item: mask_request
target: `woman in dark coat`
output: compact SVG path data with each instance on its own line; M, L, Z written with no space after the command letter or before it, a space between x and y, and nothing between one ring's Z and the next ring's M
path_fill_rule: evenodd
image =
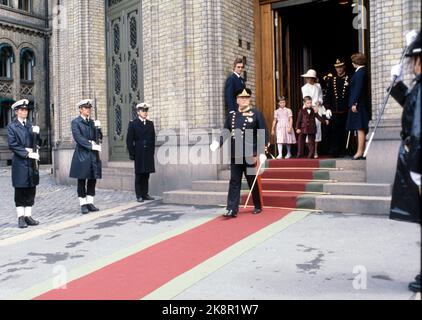
M421 224L421 174L420 151L421 117L421 39L419 35L410 46L406 56L412 57L414 70L416 77L414 81L414 87L409 91L406 85L401 81L396 82L392 89L391 94L398 103L403 107L402 120L401 143L398 157L396 174L393 189L390 213L390 219L417 223ZM409 289L415 292L420 292L420 275L417 275L414 282L409 283ZM400 81L403 66L399 65L392 68L392 75L397 77Z
M154 156L155 152L155 142L156 136L153 122L147 119L149 106L145 103L141 103L136 106L138 116L139 117L129 123L127 137L126 141L130 159L135 161L135 190L137 201L142 202L145 200L152 200L155 199L148 194L150 173L155 172Z
M367 70L366 65L367 63L365 55L361 53L356 53L351 56L353 66L356 70L355 74L352 76L350 85L349 108L346 126L346 131L353 131L357 130L358 134L358 146L356 154L354 155L352 159L357 160L364 159L363 154L364 155L366 135L368 131L368 125L370 118L370 112L368 102L368 95L367 93L368 89Z
M34 151L36 136L39 132L39 127L31 124L27 121L29 101L26 98L13 104L12 108L16 113L16 119L8 125L8 141L9 149L13 152L12 163L12 184L15 189L15 203L17 210L19 228L26 228L28 225L31 226L40 224L31 217L35 198L36 191L36 187L39 183L39 175L37 163L39 159L39 154Z
M92 100L86 99L78 103L80 115L72 121L71 125L72 133L76 146L72 160L69 177L78 179L78 184L77 191L81 208L81 212L85 214L91 211L100 211L94 205L95 188L97 179L101 179L102 175L102 166L99 154L101 151L101 146L98 142L102 140L102 134L100 128L100 123L97 119L94 123L90 116L92 105Z

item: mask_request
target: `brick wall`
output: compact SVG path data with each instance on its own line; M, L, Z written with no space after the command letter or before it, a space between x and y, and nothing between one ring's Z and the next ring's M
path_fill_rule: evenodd
M51 45L50 58L52 62L51 67L51 93L54 106L54 123L55 135L54 140L56 144L73 142L70 126L72 119L79 115L79 111L76 105L81 99L97 97L98 117L102 123L104 135L107 135L106 74L105 29L105 22L104 1L100 0L86 1L67 0L62 6L52 7L51 22L53 29L51 39Z
M376 119L376 115L386 94L386 90L391 82L390 71L392 66L399 63L405 44L404 36L409 30L414 29L420 30L421 26L421 2L410 0L387 0L385 1L369 1L371 58L372 91L373 119ZM385 120L394 120L401 118L402 108L392 99L390 99L382 119ZM411 68L408 63L406 67L405 82L409 84L414 76Z

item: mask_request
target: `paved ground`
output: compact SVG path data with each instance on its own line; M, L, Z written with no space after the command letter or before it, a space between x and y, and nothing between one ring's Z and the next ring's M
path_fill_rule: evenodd
M50 173L51 171L49 166L42 166L40 172L40 184L37 188L36 200L33 209L33 217L41 222L43 227L80 216L80 208L75 186L71 186L57 185ZM11 173L9 168L0 168L0 183L1 187L0 198L0 240L14 235L23 234L29 230L17 228L17 216L14 201L14 191L11 181ZM102 190L96 189L95 205L101 208L111 208L119 206L135 200L135 195L131 192L108 190Z
M227 250L229 257L216 256L168 283L168 288L159 288L152 296L158 299L275 299L415 299L415 295L407 290L407 284L420 270L420 227L414 224L391 221L387 217L329 214L310 214L284 229L264 230L259 237L248 237ZM79 212L74 187L56 186L48 174L43 174L37 198L36 218L43 222L42 226L20 230L16 227L8 172L2 172L0 178L2 188L0 222L0 299L16 298L27 299L32 298L46 291L48 287L80 277L111 261L150 246L174 235L178 235L220 215L222 208L164 205L157 201L141 204L133 203L132 193L109 191L99 191L98 196L105 208L112 207L105 216L93 215L87 221ZM124 210L120 208L129 203L133 204ZM57 226L64 219L68 223ZM45 233L37 234L41 229Z

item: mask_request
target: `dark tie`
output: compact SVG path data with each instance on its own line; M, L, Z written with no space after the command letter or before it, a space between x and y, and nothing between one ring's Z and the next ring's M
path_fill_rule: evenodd
M26 126L26 122L24 120L23 123L22 123L24 127Z

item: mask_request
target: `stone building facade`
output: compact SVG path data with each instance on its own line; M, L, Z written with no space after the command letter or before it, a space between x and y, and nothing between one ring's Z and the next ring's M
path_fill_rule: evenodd
M48 40L49 34L47 1L41 0L30 0L26 1L16 0L2 0L0 4L0 53L1 57L0 84L0 164L6 165L11 156L6 144L6 128L13 116L9 106L15 101L26 98L35 105L37 112L36 118L41 128L41 134L43 141L43 146L41 152L42 160L47 163L51 157L48 150L50 129L49 103L48 99L49 93L48 78L49 74L48 59Z
M0 42L13 44L16 56L22 43L29 42L40 57L45 49L45 37L49 38L49 69L43 60L37 58L35 76L49 82L49 91L43 90L36 85L37 100L51 110L52 156L57 182L71 183L68 174L74 147L70 129L70 121L79 114L75 103L84 98L96 98L97 118L101 120L104 134L102 158L106 176L99 186L132 189L132 183L125 180L132 171L125 148L125 131L134 114L133 109L136 103L144 101L151 104L150 115L158 132L164 135L157 140L157 146L165 145L176 150L178 142L199 130L208 138L213 128L221 128L224 118L224 81L231 71L233 59L238 56L245 58L248 85L254 92L258 90L259 77L264 76L258 72L258 56L262 56L261 51L272 49L257 47L257 16L261 7L268 4L270 15L272 6L278 3L296 5L295 1L245 0L94 0L90 1L58 0L48 8L42 5L43 1L33 0L34 16L15 9L19 0L8 0L12 6L0 5ZM347 2L362 6L368 15L367 33L368 45L366 49L370 63L373 120L377 118L377 113L389 82L391 66L398 63L403 49L405 32L411 29L420 29L421 5L420 1L404 0L370 1L351 0ZM394 101L390 100L367 160L369 181L382 181L391 182L396 160L401 109ZM157 173L152 176L152 193L159 194L164 191L176 188L189 187L192 180L216 179L221 166L216 164L191 164L183 158L189 150L179 151L177 161L163 164L157 163ZM11 26L11 18L15 25L23 13L26 23L19 27ZM388 150L388 158L379 156L379 150ZM409 83L412 77L409 69L405 79ZM121 172L127 172L127 176L118 179ZM197 145L197 141L188 141L188 145ZM207 145L208 140L204 139L199 144ZM14 99L19 95L14 86Z

